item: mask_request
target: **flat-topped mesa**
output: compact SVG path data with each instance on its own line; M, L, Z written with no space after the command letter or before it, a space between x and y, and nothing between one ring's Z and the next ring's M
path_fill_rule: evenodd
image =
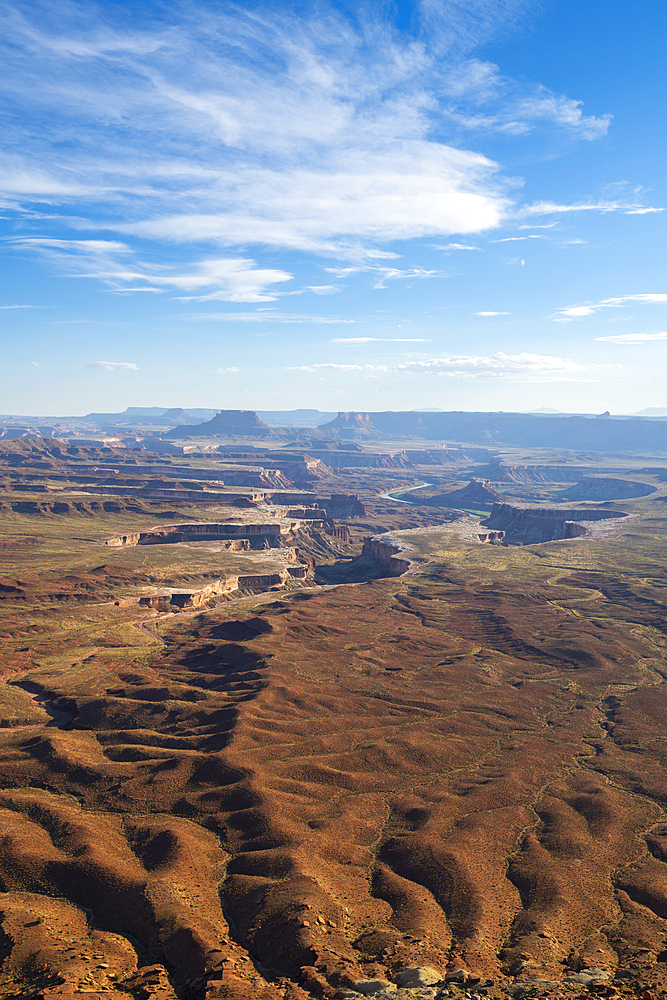
M356 437L369 437L378 438L383 436L374 424L370 413L358 412L348 412L340 411L332 421L322 425L320 429L333 432L344 438L349 436Z
M489 517L480 523L486 527L505 531L505 540L510 544L528 544L577 537L589 533L585 523L609 519L628 517L627 512L608 508L579 508L543 507L529 508L506 503L494 503Z
M644 497L656 492L657 488L644 483L623 479L600 476L582 476L579 482L563 491L562 496L567 499L574 500L618 500Z
M307 579L308 569L306 565L300 564L287 567L283 571L261 574L253 574L223 577L200 589L185 589L171 590L166 593L156 594L141 597L138 602L140 607L148 607L159 612L172 612L194 609L207 606L217 598L227 596L243 590L260 591L283 589L290 579Z
M146 531L115 536L105 541L105 545L112 547L169 544L197 541L221 541L230 543L227 547L236 551L251 549L277 548L281 546L282 536L288 536L302 528L329 529L334 526L325 509L317 507L300 509L297 513L304 516L291 519L288 511L288 519L280 522L260 522L256 523L204 522L163 526ZM247 545L232 544L247 541Z
M261 420L254 411L234 410L222 410L210 420L193 426L180 424L168 431L165 437L170 438L221 436L265 437L274 435L275 431Z

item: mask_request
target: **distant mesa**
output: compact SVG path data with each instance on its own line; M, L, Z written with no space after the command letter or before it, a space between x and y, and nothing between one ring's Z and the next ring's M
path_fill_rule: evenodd
M187 411L180 407L169 408L159 407L128 407L125 411L108 413L100 412L92 412L77 421L86 426L92 425L102 428L129 428L144 425L169 428L176 423L196 425L204 419L213 415L216 411L196 409L192 411Z
M255 436L259 437L270 436L274 433L273 429L259 419L255 411L233 410L223 410L210 420L195 426L181 424L168 431L165 437L170 438L224 436Z
M667 417L667 408L663 407L649 407L631 414L631 416L642 417Z
M358 412L346 412L340 411L333 420L321 426L321 430L336 432L339 437L367 437L378 438L383 436L373 422L370 413Z
M511 446L605 452L663 452L667 451L667 424L666 420L612 417L606 412L600 416L536 413L449 411L441 412L382 411L366 413L341 411L331 422L320 426L320 430L345 439L418 438L424 440L460 442L466 446L477 444L485 446Z
M335 413L309 408L299 408L299 409L280 411L257 411L258 417L272 427L291 428L315 428L324 422L335 418Z
M607 477L583 476L580 481L563 491L562 496L569 500L618 500L644 497L656 492L656 488L647 484L621 479Z

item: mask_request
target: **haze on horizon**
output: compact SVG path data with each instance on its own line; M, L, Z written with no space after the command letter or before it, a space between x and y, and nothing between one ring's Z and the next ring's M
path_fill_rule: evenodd
M667 14L655 0L632 7L617 0L438 0L296 3L95 3L2 3L2 235L3 413L58 415L156 405L256 409L381 410L423 408L633 412L666 405L667 293L662 255L665 222L663 38Z

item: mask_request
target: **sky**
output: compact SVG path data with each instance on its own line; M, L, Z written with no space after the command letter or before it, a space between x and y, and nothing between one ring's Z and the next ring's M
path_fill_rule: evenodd
M0 2L0 114L0 323L2 414L59 415L121 410L128 406L350 410L531 410L628 413L667 405L667 318L664 40L667 20L665 0L428 0L304 2L49 2Z

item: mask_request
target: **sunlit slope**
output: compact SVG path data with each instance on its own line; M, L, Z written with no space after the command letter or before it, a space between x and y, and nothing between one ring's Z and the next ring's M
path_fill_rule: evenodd
M14 664L8 692L23 705L0 734L4 844L1 875L13 913L43 909L48 918L33 927L34 949L54 975L67 973L65 923L73 913L48 901L57 898L91 910L109 968L94 975L127 977L154 962L172 973L177 990L193 997L227 968L227 996L246 996L260 988L248 954L261 962L260 987L273 997L275 975L330 996L337 986L408 964L460 965L496 977L518 961L548 977L578 964L654 963L667 935L667 833L661 809L667 786L664 740L665 572L658 544L665 522L658 516L607 542L574 540L518 550L474 546L430 530L414 537L417 575L289 597L242 612L239 607L136 624L127 607L77 613L23 622L33 666ZM115 616L114 641L102 647L98 638ZM57 649L52 645L61 620L69 641ZM104 944L104 934L133 946ZM11 958L5 975L20 975Z

